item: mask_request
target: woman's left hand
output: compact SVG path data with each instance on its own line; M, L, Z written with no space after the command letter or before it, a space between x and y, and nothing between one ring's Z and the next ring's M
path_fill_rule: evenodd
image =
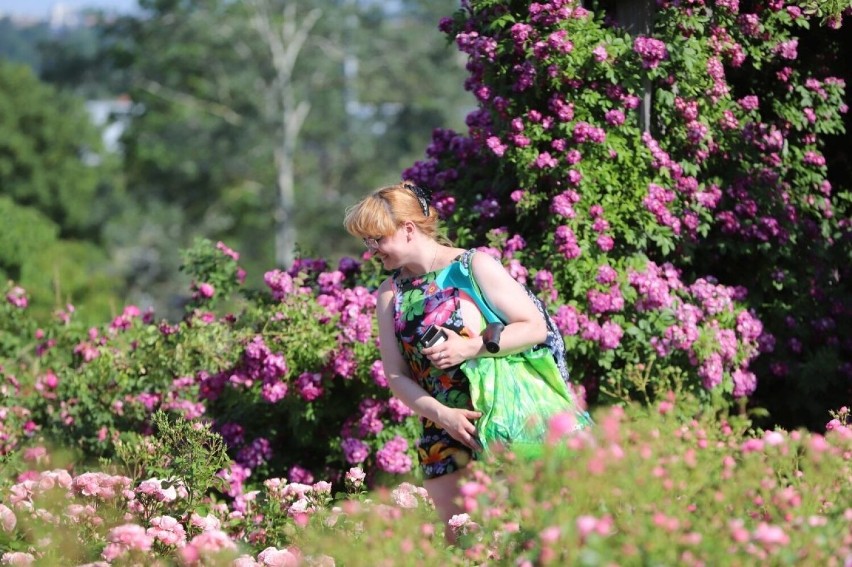
M421 351L432 363L436 368L445 369L456 366L467 360L476 356L481 346L481 341L463 337L451 329L445 327L441 327L447 336L447 339L439 344L426 348Z

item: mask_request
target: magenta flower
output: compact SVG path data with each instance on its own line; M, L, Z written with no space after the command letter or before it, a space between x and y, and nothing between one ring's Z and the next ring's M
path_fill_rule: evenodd
M554 234L554 241L560 253L561 253L568 259L572 259L576 258L581 254L581 250L579 246L575 235L571 228L565 225L562 225L557 228Z
M793 60L797 59L798 53L797 55L798 39L794 37L793 39L779 43L774 50L782 59Z
M288 384L278 378L265 379L261 388L261 396L266 402L274 404L285 398L288 391Z
M343 346L334 352L332 359L332 371L337 375L346 379L353 379L356 363L353 351L347 347Z
M400 422L410 416L414 415L414 412L398 398L392 397L388 400L387 407L388 413L393 421Z
M26 291L22 288L17 286L12 288L12 289L6 296L7 301L12 305L18 308L23 309L28 306L28 299L26 295Z
M221 241L218 241L215 247L225 255L231 258L236 261L240 260L239 259L239 254L230 248Z
M739 369L735 369L732 375L734 385L733 396L736 397L750 396L756 390L757 384L757 377L751 372Z
M323 272L318 275L317 282L321 293L332 293L335 291L340 290L345 277L344 273L338 270L330 272Z
M607 252L611 251L614 247L614 240L611 236L607 235L601 235L596 238L596 244L602 252Z
M376 452L376 461L379 468L387 472L395 474L403 474L409 472L412 467L412 459L407 455L408 447L408 442L398 435L389 441L380 449Z
M601 330L599 342L602 349L606 350L616 349L619 345L623 336L623 329L616 322L608 321L601 326Z
M746 110L757 110L759 107L759 98L755 95L749 95L740 99L738 102L741 107Z
M250 445L246 446L237 453L236 460L240 463L251 469L256 468L269 460L272 456L272 446L268 439L262 437L258 437L252 441Z
M554 196L551 202L550 211L565 218L570 219L575 218L576 213L572 206L572 201L565 193L561 193L555 196Z
M739 11L739 0L716 0L716 6L727 9L729 11L733 14L737 14Z
M549 152L543 152L538 155L533 164L536 168L541 169L548 169L556 167L558 164L557 160L551 156Z
M502 143L500 139L496 136L491 136L486 139L486 144L497 157L502 157L508 147L508 146Z
M618 109L612 109L607 111L605 115L605 119L608 124L612 126L619 126L624 124L626 118L624 112Z
M298 378L296 382L296 387L299 393L300 397L306 401L313 401L320 397L324 391L321 385L322 376L318 373L303 372Z
M314 478L312 472L297 464L291 467L288 473L287 477L290 483L305 484L310 484L314 482Z
M376 435L384 429L384 423L380 418L385 408L383 403L374 399L365 399L359 405L359 409L362 413L358 421L358 434L363 437L370 435Z
M386 388L388 385L381 360L377 360L370 366L370 374L374 381L379 387Z
M212 298L215 293L215 287L208 283L202 283L197 286L197 290L199 295L204 298Z
M723 379L723 366L721 356L717 353L713 353L702 363L698 371L699 376L702 378L703 385L707 390L711 390L720 385Z
M265 283L271 290L273 298L280 301L294 292L294 286L292 278L289 274L280 270L274 270L264 273L264 279Z
M611 284L615 282L617 278L617 272L613 268L608 265L602 265L598 268L598 272L596 278L596 282L606 285Z
M669 55L665 43L656 39L644 36L637 36L634 42L633 50L642 57L643 67L649 69L653 69L659 66L660 62L667 59Z
M358 464L364 461L369 456L370 450L368 445L361 440L349 437L344 439L341 445L346 461L352 464Z
M572 305L564 305L559 307L553 317L555 323L561 334L568 336L576 335L579 331L579 320L577 311Z

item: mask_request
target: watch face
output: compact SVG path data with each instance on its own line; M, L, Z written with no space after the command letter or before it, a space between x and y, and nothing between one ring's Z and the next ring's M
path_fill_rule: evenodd
M489 323L484 330L482 335L482 339L486 349L490 353L494 354L500 351L500 339L504 326L502 323Z

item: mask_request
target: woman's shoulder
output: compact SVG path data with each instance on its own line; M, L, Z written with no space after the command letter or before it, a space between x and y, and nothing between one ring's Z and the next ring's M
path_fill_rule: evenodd
M377 289L377 294L381 295L384 293L392 292L394 287L394 279L396 276L396 274L392 274L382 281L382 282Z
M464 252L468 256L467 263L470 267L477 269L485 268L485 269L498 267L502 267L500 260L486 250L473 248Z

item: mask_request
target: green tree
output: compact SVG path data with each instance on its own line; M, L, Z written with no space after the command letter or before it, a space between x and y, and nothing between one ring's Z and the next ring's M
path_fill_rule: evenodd
M101 318L109 312L109 302L114 300L115 280L107 274L106 255L98 241L98 224L108 208L109 197L98 193L105 187L99 182L104 169L93 164L102 159L99 152L100 137L89 121L81 101L40 82L28 67L0 61L0 218L5 219L0 231L0 277L13 279L29 291L37 314L44 317L55 307L71 303L87 306L84 317Z
M123 84L140 110L124 137L126 182L134 205L109 229L133 290L147 290L162 298L182 293L174 287L177 250L199 236L225 241L239 250L251 281L258 284L263 271L276 263L274 237L276 200L282 185L292 187L290 228L296 230L295 243L301 254L332 256L352 252L339 224L344 206L373 186L398 179L403 165L416 157L436 126L459 123L470 95L448 86L460 83L463 71L458 56L435 31L439 17L428 3L403 3L406 9L394 12L359 2L324 1L298 5L278 2L232 3L210 0L186 2L142 1L143 14L124 17L107 29L102 43L115 67L116 89ZM281 34L289 24L296 31L309 14L314 14L297 56L290 37ZM132 232L159 224L161 229L148 231L146 237L134 238ZM272 57L292 49L293 61ZM153 218L155 211L170 211L161 219ZM444 0L445 14L452 10L451 2ZM131 259L156 258L157 264Z
M48 37L49 31L47 24L40 24L29 26L16 25L11 18L0 18L0 58L28 65L35 69L40 69L41 60L38 47L39 43Z

